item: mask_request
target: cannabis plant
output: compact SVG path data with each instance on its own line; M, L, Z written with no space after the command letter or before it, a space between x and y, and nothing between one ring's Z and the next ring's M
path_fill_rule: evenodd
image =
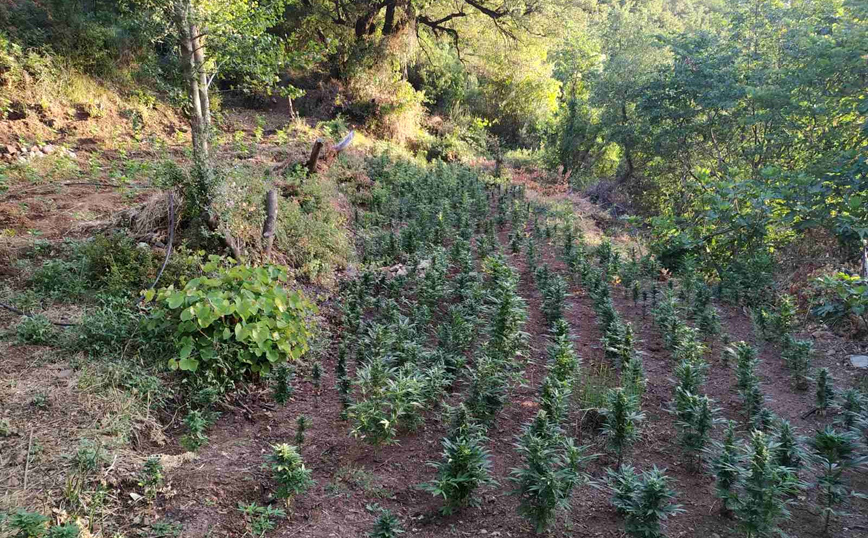
M488 423L492 421L505 403L507 399L507 391L509 383L509 377L501 363L487 356L483 356L476 360L475 368L470 370L471 381L469 393L466 404L473 416L480 421Z
M819 479L817 484L822 496L823 505L824 533L828 532L831 517L840 513L836 511L836 506L852 495L847 489L844 480L844 472L862 467L868 462L868 457L860 454L863 449L858 436L855 432L847 431L839 431L828 425L809 440L809 444L813 452L814 458L821 468L822 475Z
M370 538L396 538L405 532L398 518L388 510L384 509L380 509L380 514L375 523L372 531L366 535Z
M804 451L792 425L787 420L779 420L775 432L773 440L776 445L775 457L776 463L782 467L788 481L793 485L797 485L798 475L805 459Z
M486 437L471 431L442 439L443 455L441 461L429 464L437 470L437 476L432 482L421 485L423 489L438 497L442 496L445 502L440 511L444 514L450 514L468 505L477 505L472 495L478 487L495 483L491 476L491 464L488 451L484 447Z
M607 474L607 479L606 484L612 494L610 501L619 515L626 515L629 508L633 502L634 496L639 488L641 480L634 467L628 464L625 464L616 469L610 468L606 470Z
M807 340L795 340L791 335L787 335L782 342L782 356L793 377L795 387L799 390L806 390L809 386L809 373L811 368L812 358L814 352L813 343Z
M733 510L738 501L737 490L742 471L742 458L735 437L735 422L729 420L723 442L714 442L711 452L711 469L715 478L715 494L722 501L721 508L722 514L727 515Z
M527 427L515 447L524 461L521 467L512 469L510 479L516 487L512 492L520 497L519 513L530 521L537 533L543 532L553 523L559 510L567 509L574 487L584 480L581 470L586 462L594 456L584 455L585 448L576 446L571 438L564 437L560 430L550 422L542 410L531 425Z
M786 469L782 468L775 460L776 445L761 431L753 431L745 457L746 468L742 471L743 477L740 484L735 511L739 526L748 538L753 538L769 535L777 531L778 522L790 514L787 507L790 502L788 497L793 491L792 485L786 478Z
M637 426L646 416L638 410L637 399L621 388L608 390L606 398L606 408L601 410L604 420L602 431L606 438L610 449L617 455L616 467L620 467L624 455L638 435Z
M287 505L293 497L305 491L314 484L310 470L306 468L302 459L295 446L284 443L272 446L272 451L268 458L268 466L277 485L275 493L276 497L287 500Z
M694 467L698 467L701 455L709 441L711 431L716 421L715 415L719 410L713 407L713 401L706 396L700 396L688 393L683 396L683 405L677 412L678 419L677 426L681 429L680 442L687 453Z
M300 447L304 444L305 438L305 433L308 428L310 424L310 419L304 415L298 415L296 423L296 430L295 439L296 445Z
M649 471L643 472L634 492L624 509L625 515L625 528L628 535L635 538L665 538L662 528L662 523L671 516L684 511L680 506L674 503L676 492L670 487L671 479L665 475L665 469L658 469L656 466Z
M827 368L821 368L818 372L816 382L816 404L821 413L825 414L829 408L833 406L835 402L835 393L831 376Z
M294 388L291 382L292 371L290 367L285 364L282 364L274 370L272 375L273 393L274 400L281 405L285 405L292 396L294 392Z
M845 391L842 395L840 404L837 406L840 413L839 417L836 419L836 423L846 430L856 430L861 424L863 415L866 409L866 400L863 394L857 389L852 388Z

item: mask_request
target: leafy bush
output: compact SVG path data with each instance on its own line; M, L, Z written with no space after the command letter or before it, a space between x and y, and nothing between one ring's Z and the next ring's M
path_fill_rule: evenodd
M40 267L36 269L30 278L29 285L37 292L56 300L75 301L83 295L87 287L81 264L61 259L51 259L45 261Z
M858 276L841 273L829 276L825 276L817 280L817 288L822 298L822 303L812 309L812 314L833 325L846 321L851 323L857 334L865 333L868 329L868 282Z
M142 318L141 314L131 305L129 299L107 295L100 295L95 306L88 308L77 325L69 331L66 346L75 351L82 351L93 357L107 357L121 354L125 348L138 349L150 356L160 355L164 351L169 339L168 335L153 333L146 339L137 336Z
M18 343L23 344L45 345L51 343L56 333L55 328L47 317L41 314L26 316L21 318L16 327L16 336Z
M120 233L109 235L98 235L81 246L81 254L84 259L84 272L89 282L96 283L98 287L113 295L131 295L148 286L153 282L156 270L153 253L149 246L137 244L132 238Z
M172 285L155 293L152 289L145 294L147 300L155 300L147 325L150 330L159 332L174 327L173 339L178 355L169 360L170 368L191 372L215 379L240 379L252 374L268 374L272 367L286 360L298 360L308 349L312 331L309 325L317 308L298 291L287 291L284 287L287 281L286 272L272 266L254 268L247 266L226 267L221 259L213 256L205 268L207 276L191 279L182 290L175 290Z
M272 452L268 457L268 466L277 485L275 496L290 502L293 497L305 491L314 484L310 470L306 468L302 459L295 447L288 444L284 443L272 446Z

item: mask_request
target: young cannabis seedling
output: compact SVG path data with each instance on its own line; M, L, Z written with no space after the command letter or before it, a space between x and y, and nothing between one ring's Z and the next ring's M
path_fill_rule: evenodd
M295 441L297 446L300 447L304 444L305 438L305 433L308 428L310 424L310 419L304 415L298 415L296 423L296 428Z
M816 383L816 404L819 411L823 414L827 412L829 408L833 406L835 402L835 393L831 376L827 368L821 368L818 372Z
M375 505L368 508L375 510L379 510L380 514L375 523L372 531L367 534L368 538L396 538L405 532L398 518L388 510Z
M292 396L294 392L294 388L291 381L292 371L290 367L285 364L282 364L274 370L272 375L273 391L274 400L281 405L285 405Z
M142 469L139 474L138 479L138 485L142 487L146 498L151 501L155 499L164 482L163 468L159 456L150 456L145 462Z
M243 514L251 533L255 536L261 537L262 536L276 527L275 519L280 519L286 517L286 512L281 509L268 506L259 506L255 501L248 504L239 502L237 510Z

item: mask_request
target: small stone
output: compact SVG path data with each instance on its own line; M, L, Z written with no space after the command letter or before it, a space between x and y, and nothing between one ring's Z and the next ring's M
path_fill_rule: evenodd
M836 354L836 350L832 349L826 352L826 356L828 357L832 357Z
M73 373L73 369L65 369L58 372L57 377L61 378L61 379L70 377Z
M46 144L41 148L42 152L46 154L50 154L54 152L57 148L51 144Z
M868 369L868 355L851 355L849 358L851 365L856 368L863 369Z

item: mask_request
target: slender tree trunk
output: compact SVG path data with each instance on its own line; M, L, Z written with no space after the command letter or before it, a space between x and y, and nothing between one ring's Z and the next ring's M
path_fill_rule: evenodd
M202 30L194 21L190 26L191 43L193 51L193 57L196 76L198 80L198 88L201 112L202 133L204 137L203 143L206 153L209 149L209 141L211 121L209 90L209 82L205 66L205 51L204 38L202 34Z

